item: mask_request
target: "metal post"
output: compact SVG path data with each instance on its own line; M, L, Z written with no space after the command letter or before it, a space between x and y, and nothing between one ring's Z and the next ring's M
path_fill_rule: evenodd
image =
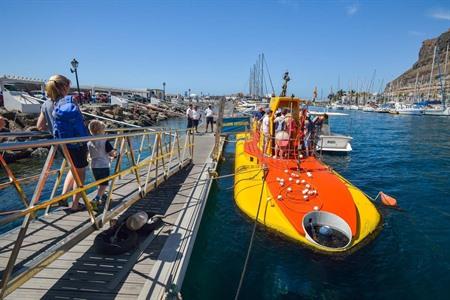
M102 226L105 224L107 216L107 212L108 212L111 201L111 199L112 193L114 189L115 183L117 177L114 177L111 181L109 186L109 190L107 196L106 202L104 206L104 208L101 225ZM114 172L115 173L119 172L122 160L124 148L125 139L123 138L122 138L119 150L119 152Z
M132 148L132 144L130 138L131 137L126 137L130 153L131 161L133 167L136 167L136 162L134 154ZM139 170L135 168L134 171L136 178L137 183L139 187L139 193L142 199L144 197L144 193L140 182Z
M83 187L83 183L82 183L76 168L73 162L67 147L67 144L62 144L61 147L66 160L70 163L69 164L74 180L77 185L77 188ZM85 190L81 190L83 191L80 191L81 196L84 202L91 220L91 221L97 229L100 228L95 218L95 214L90 200L88 198Z
M219 159L218 154L219 152L220 136L223 124L224 110L225 102L225 98L221 98L220 103L218 117L216 124L215 142L214 149L212 153L212 159L216 161Z
M66 160L64 158L63 160L60 169L59 168L57 178L56 180L53 189L49 198L49 199L53 199L55 195L63 176L64 170L66 164ZM51 206L48 206L45 211L45 215L49 215L48 214L50 207Z
M5 160L4 159L2 154L0 154L0 162L9 178L10 182L13 183L14 187L16 190L21 200L25 207L28 207L29 203L29 201L26 195L19 182L12 171L8 166Z
M0 298L1 300L5 294L7 290L9 279L13 270L16 261L27 231L30 222L32 218L32 214L30 211L24 218L22 225L18 234L17 239L5 269L3 272L3 276L1 285ZM41 173L35 190L33 194L32 198L28 207L33 207L35 203L39 201L41 195L53 163L56 152L56 147L52 145L43 168L42 173Z

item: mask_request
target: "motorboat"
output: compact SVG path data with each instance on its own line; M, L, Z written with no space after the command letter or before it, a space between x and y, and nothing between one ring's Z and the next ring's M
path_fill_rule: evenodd
M367 106L363 106L362 111L367 112L375 112L376 110L377 109L372 106L365 105Z
M440 106L438 107L430 108L426 108L423 110L423 114L429 116L450 116L450 107L446 107Z
M411 104L401 104L397 103L395 108L398 114L407 115L422 115L423 113L423 108L417 105Z
M350 136L335 134L331 132L331 127L328 118L321 126L316 147L317 151L327 152L346 153L352 151L351 141L352 137ZM338 113L328 112L327 115L330 116L345 116L348 114L342 113ZM310 114L318 116L324 115L326 113L319 112L315 112L311 111Z
M344 110L345 106L341 104L334 103L331 105L331 109L336 110Z
M236 138L234 198L236 205L244 214L268 228L280 233L286 237L318 252L331 254L352 252L370 241L381 228L381 215L371 200L360 190L319 159L315 151L307 153L304 147L305 138L300 135L290 138L284 155L275 157L273 147L278 141L273 138L266 138L266 142L255 123L251 132L237 133ZM271 98L270 109L274 111L288 109L296 124L299 124L299 115L300 105L305 102L298 98L281 96ZM270 136L274 137L274 116L270 116ZM302 127L297 131L302 133Z

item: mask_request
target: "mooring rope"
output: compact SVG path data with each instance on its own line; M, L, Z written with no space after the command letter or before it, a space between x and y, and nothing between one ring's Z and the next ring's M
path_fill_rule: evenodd
M239 298L240 292L243 282L248 264L253 244L255 234L257 226L259 213L261 205L262 200L266 176L267 178L268 171L267 167L263 167L264 172L262 180L262 184L258 206L253 228L251 237L247 252L246 258L245 260L243 269L241 274L239 283L237 291L234 299L236 300Z

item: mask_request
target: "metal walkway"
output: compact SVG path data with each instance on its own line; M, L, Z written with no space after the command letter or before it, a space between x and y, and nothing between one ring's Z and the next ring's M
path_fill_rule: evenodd
M168 295L179 293L211 183L209 171L215 170L217 164L211 157L215 142L214 135L195 136L195 150L190 157L180 159L181 149L174 149L175 141L169 138L169 148L167 154L172 154L165 164L147 163L156 157L152 155L134 163L145 167L137 168L138 174L131 172L116 179L111 192L111 209L95 215L95 223L86 211L68 214L62 210L55 210L30 222L12 271L18 277L12 279L8 286L6 299L161 299ZM150 211L164 216L165 224L149 235L140 237L139 245L134 251L115 256L101 255L95 252L93 244L96 236L109 227L108 220L118 215L125 216L140 210ZM18 227L2 235L0 241L0 266L4 273L20 231ZM138 188L149 190L142 198ZM95 224L104 224L103 228L96 230ZM185 136L185 148L189 148L189 141ZM138 178L142 179L138 185Z

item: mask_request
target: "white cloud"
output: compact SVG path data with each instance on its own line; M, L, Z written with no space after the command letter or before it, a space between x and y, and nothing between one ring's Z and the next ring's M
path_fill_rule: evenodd
M442 9L434 9L429 12L429 16L433 18L442 20L446 20L450 21L450 10Z
M353 4L349 6L347 6L346 11L347 15L351 16L352 15L356 14L359 10L359 5L356 3Z
M423 36L426 34L423 32L413 30L409 30L408 33L409 35L414 36Z

